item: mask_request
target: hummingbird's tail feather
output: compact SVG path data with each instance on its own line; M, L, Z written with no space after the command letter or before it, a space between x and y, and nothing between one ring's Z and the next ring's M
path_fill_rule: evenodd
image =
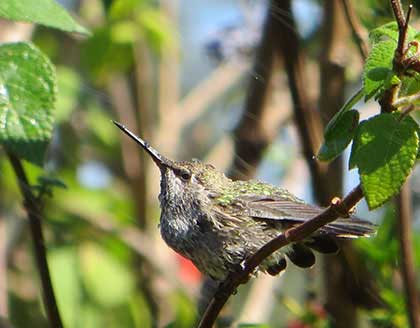
M370 237L376 233L376 225L373 224L367 221L352 217L347 219L340 218L320 229L321 233L325 233L340 238L347 238Z

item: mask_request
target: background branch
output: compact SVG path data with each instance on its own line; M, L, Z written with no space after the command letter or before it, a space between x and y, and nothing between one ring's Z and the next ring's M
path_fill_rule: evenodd
M411 193L408 180L404 185L400 193L396 198L398 221L397 228L398 226L398 237L400 246L401 271L403 279L406 296L406 301L410 324L412 328L420 328L420 309L416 284L416 278L414 266L414 256L412 246L412 231L411 224L412 214Z
M369 48L365 40L366 39L365 35L367 34L361 25L355 12L350 0L342 0L342 4L347 22L351 30L353 38L358 48L361 57L364 62L367 57L369 52Z
M244 111L238 124L233 133L235 158L229 171L228 176L234 179L250 179L255 175L256 167L261 160L265 149L271 142L274 137L273 135L268 135L264 126L264 115L270 91L270 87L274 70L274 49L281 24L272 13L272 7L277 5L282 1L272 0L267 12L263 28L261 39L257 49L257 53L255 58L251 76L247 90Z
M7 153L11 164L15 173L21 193L24 199L24 206L28 216L34 249L35 258L40 277L42 288L42 292L44 304L51 327L56 328L63 327L54 293L48 266L46 254L45 241L42 230L41 221L42 221L41 208L39 203L36 199L32 192L25 172L20 159L8 151Z
M278 1L276 5L279 12L285 13L278 38L277 47L278 54L282 57L287 77L292 99L294 115L294 120L297 128L302 150L310 171L313 191L314 196L319 204L322 204L321 196L326 194L325 185L323 182L323 173L325 166L316 161L314 156L315 152L320 146L322 135L322 125L318 114L315 109L314 103L307 92L306 84L309 82L305 72L304 58L300 50L299 42L299 37L297 33L296 26L291 9L291 0L286 1Z

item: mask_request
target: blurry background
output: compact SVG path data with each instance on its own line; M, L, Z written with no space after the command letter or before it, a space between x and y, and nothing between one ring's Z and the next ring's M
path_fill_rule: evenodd
M322 140L322 128L348 97L360 87L364 52L354 41L345 8L361 36L366 38L368 30L393 19L387 1L243 0L230 1L214 0L61 0L61 4L73 12L80 22L94 32L89 39L33 25L0 21L0 40L4 42L30 39L48 54L57 67L59 90L57 105L57 124L45 171L26 164L34 185L39 175L61 179L67 187L57 189L46 205L44 228L47 240L49 263L60 308L66 327L150 327L154 326L191 327L211 290L211 283L205 280L188 261L178 256L163 243L158 232L159 213L159 172L137 146L114 127L110 120L120 121L168 157L176 159L197 158L212 164L235 179L255 178L285 187L307 201L326 205L333 196L343 195L358 183L357 172L347 172L347 158L337 160L329 167L319 164L314 156ZM362 203L356 212L359 216L380 224L379 236L347 245L339 256L320 258L315 268L303 271L292 266L280 277L260 276L241 288L223 312L222 326L233 322L266 323L276 327L327 327L330 318L339 327L406 327L407 320L398 264L398 243L395 237L393 204L370 214ZM34 267L27 225L15 179L7 161L0 155L0 316L9 318L15 327L43 327L47 325L42 313L37 273ZM412 186L415 214L415 248L420 249L419 227L420 177L418 169L413 175ZM363 118L378 111L377 103L358 104ZM420 267L420 251L416 251L416 266Z

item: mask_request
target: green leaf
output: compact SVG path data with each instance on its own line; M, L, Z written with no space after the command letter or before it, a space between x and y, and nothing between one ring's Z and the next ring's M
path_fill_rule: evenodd
M361 100L364 94L364 90L360 89L353 95L333 117L325 128L324 137L325 141L318 153L317 158L323 161L331 160L338 156L347 146L350 142L354 135L355 128L358 126L354 124L356 117L356 113L347 114L351 109L354 106ZM357 122L359 116L357 112ZM345 130L343 132L342 130L344 126Z
M369 39L372 45L373 45L379 42L391 39L392 40L397 41L398 39L399 32L398 31L398 27L397 23L395 21L388 23L374 29L369 32ZM408 26L407 34L408 36L407 40L409 41L413 40L416 36L416 31L410 26Z
M329 134L331 130L335 130L336 128L337 121L341 118L342 115L352 109L362 98L364 94L364 90L363 89L359 89L353 96L349 98L349 99L343 106L334 116L330 121L326 127L325 130L325 134Z
M53 112L56 95L56 78L53 66L45 55L33 45L29 43L12 43L0 46L0 142L17 155L35 164L42 166L47 146L52 136L54 118Z
M369 208L373 209L381 205L398 192L411 171L416 159L419 143L419 137L417 133L417 124L409 115L400 121L400 113L396 112L391 114L385 113L373 117L359 125L351 153L351 166L357 165L362 186Z
M389 84L396 83L399 81L394 79L394 75L392 69L392 63L395 49L397 45L396 41L392 40L387 40L375 44L372 49L365 63L363 74L363 84L365 95L366 93L365 100L367 100L374 96L384 87L385 83Z
M64 8L53 0L0 0L0 17L12 20L36 23L50 27L70 32L74 32L82 34L89 34L89 31L75 21Z
M327 161L332 160L341 154L351 141L353 139L356 129L358 125L359 117L359 112L356 110L350 110L338 117L334 124L330 129L326 130L325 137L324 135L325 140L318 153L317 158L322 161Z

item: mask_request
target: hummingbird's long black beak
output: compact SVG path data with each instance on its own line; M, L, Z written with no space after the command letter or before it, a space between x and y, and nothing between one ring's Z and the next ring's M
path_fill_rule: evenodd
M123 125L119 122L113 121L114 124L131 138L143 148L148 153L159 168L169 167L171 162L145 141L137 136Z

